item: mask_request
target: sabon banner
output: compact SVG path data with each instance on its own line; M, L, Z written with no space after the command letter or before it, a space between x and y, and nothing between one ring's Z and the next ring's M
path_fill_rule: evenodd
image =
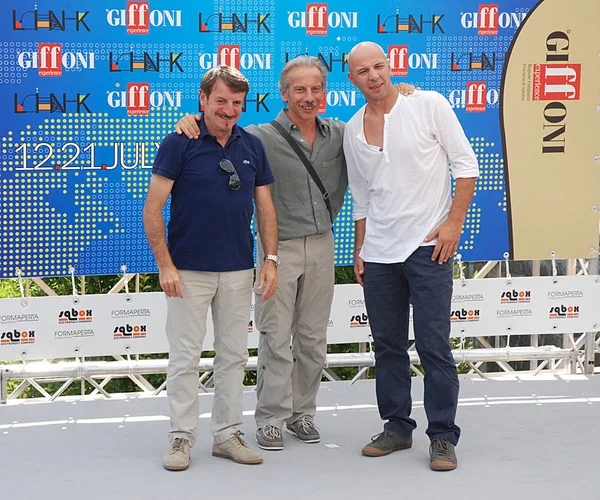
M0 278L14 277L19 269L24 276L64 276L72 265L78 275L116 274L124 263L129 272L156 272L156 266L144 235L141 214L156 149L182 115L198 112L199 81L207 70L222 63L241 69L251 83L240 125L270 122L283 106L276 82L281 68L289 59L305 53L320 58L328 72L327 90L319 112L337 120L348 120L366 101L347 79L349 49L366 39L379 43L388 55L394 80L441 92L453 107L477 155L482 170L458 250L465 260L501 259L505 251L515 259L548 258L552 250L558 258L587 257L598 242L598 151L592 151L598 135L597 88L598 77L597 48L588 42L597 34L592 25L599 15L597 2L506 0L492 5L469 0L365 3L357 0L333 0L326 3L250 1L212 2L127 1L5 0L0 5L0 42L4 59L0 76L0 141ZM353 233L350 196L336 222L336 265L352 264Z

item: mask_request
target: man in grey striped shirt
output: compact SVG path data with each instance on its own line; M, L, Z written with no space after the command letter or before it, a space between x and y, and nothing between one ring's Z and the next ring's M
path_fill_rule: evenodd
M289 61L280 73L279 86L286 107L275 119L296 143L312 165L328 194L331 213L320 189L301 160L274 125L249 126L244 129L262 139L276 181L271 187L278 220L279 232L278 256L280 261L277 291L269 301L256 300L255 323L260 333L257 376L256 438L259 447L266 450L282 450L284 445L282 433L283 426L301 442L315 443L320 441L320 435L314 421L317 394L327 351L326 333L333 296L334 278L334 254L333 223L342 206L347 188L346 162L343 153L344 122L316 116L325 91L327 71L316 57L300 56ZM176 129L191 138L200 135L196 122L200 115L188 115L179 121ZM261 268L265 258L258 244L257 273ZM413 93L410 84L403 92Z

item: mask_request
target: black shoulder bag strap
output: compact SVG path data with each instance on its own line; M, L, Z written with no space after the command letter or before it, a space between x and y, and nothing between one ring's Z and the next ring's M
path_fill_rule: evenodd
M324 200L329 213L331 221L333 225L333 214L329 197L330 196L310 161L303 152L297 143L279 122L272 120L270 123L281 135L288 143L297 155L304 165L320 191Z

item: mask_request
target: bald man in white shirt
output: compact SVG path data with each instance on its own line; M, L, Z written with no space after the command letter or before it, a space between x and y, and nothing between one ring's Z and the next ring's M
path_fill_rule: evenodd
M449 339L452 286L452 258L458 246L465 217L479 172L475 155L449 103L438 92L420 91L411 96L401 96L390 82L391 71L385 52L376 43L364 42L354 47L349 55L349 78L364 94L367 102L347 124L344 136L344 147L353 202L353 218L355 222L355 270L359 283L363 285L366 304L375 345L377 402L385 429L361 450L365 456L381 456L412 446L412 434L417 424L411 417L411 380L408 347L409 305L412 301L416 347L425 371L425 389L424 404L428 420L427 433L430 439L430 466L433 471L452 470L457 466L455 448L460 436L460 429L455 423L459 384ZM449 163L455 182L455 195L452 199Z

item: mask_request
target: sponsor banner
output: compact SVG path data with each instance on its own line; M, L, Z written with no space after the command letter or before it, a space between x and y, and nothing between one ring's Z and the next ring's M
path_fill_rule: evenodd
M166 300L163 293L91 295L79 296L76 305L71 297L37 297L28 299L25 307L20 299L0 299L0 362L25 359L66 358L77 356L95 356L169 352L165 330L166 318ZM596 276L567 277L503 278L455 281L450 314L451 332L452 337L597 331L600 324L600 282ZM333 303L327 327L327 343L332 344L371 342L371 331L362 288L358 284L335 285ZM248 325L248 348L257 348L260 334L255 323L253 302ZM214 329L209 309L206 334L203 351L214 350ZM91 321L60 323L59 319L68 315L73 319L91 317ZM414 338L413 326L410 320L408 338Z
M546 0L537 4L523 21L506 56L501 95L501 127L504 140L504 162L509 214L510 256L517 260L548 259L553 251L558 258L591 258L591 249L598 248L598 228L600 171L597 159L597 139L599 131L597 104L597 83L600 79L600 69L597 58L597 48L587 42L597 34L596 20L600 15L600 4L596 2L581 2L575 6L565 0Z

